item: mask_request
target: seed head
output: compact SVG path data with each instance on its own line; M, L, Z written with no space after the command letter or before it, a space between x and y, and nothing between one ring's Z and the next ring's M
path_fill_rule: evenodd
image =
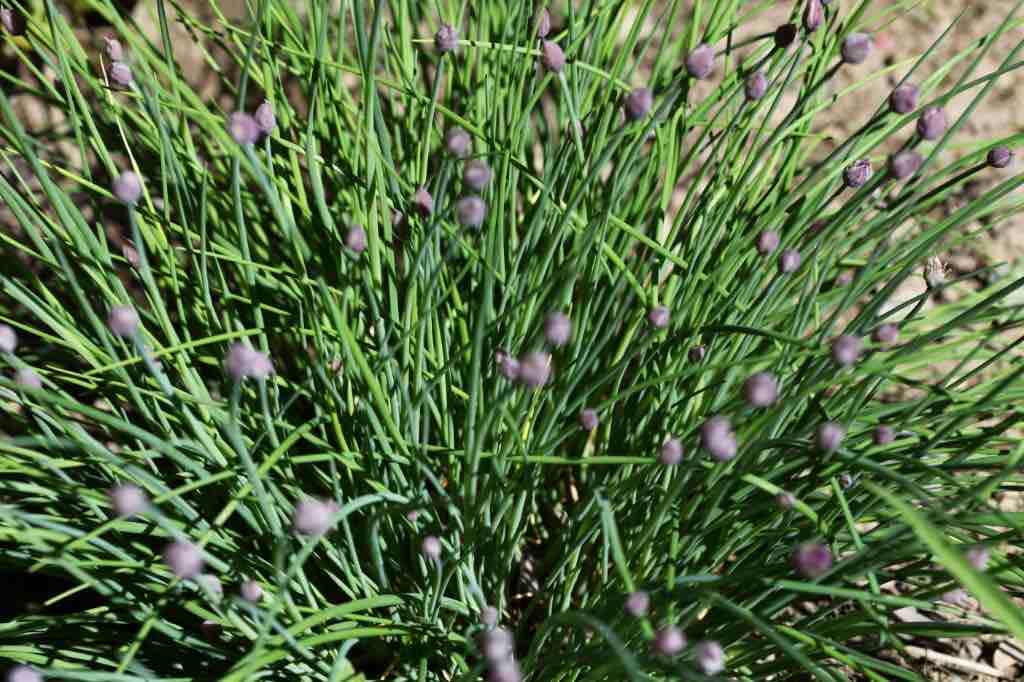
M813 32L822 24L824 17L824 12L821 0L807 0L803 16L803 22L805 29L809 32Z
M758 408L770 406L776 402L778 394L778 383L776 377L768 372L759 372L750 376L744 383L743 390L745 400L751 407Z
M421 545L421 553L428 559L436 561L440 559L442 552L442 546L440 541L436 536L430 535L423 538Z
M433 212L433 200L432 195L422 186L415 191L412 203L413 209L422 217L429 217Z
M549 353L543 352L529 352L519 358L519 365L518 380L528 387L539 388L548 382L551 372L551 357Z
M27 31L27 20L24 14L16 8L4 8L0 10L0 21L7 32L13 36L21 36Z
M696 364L701 362L704 358L706 354L706 347L702 345L698 345L689 349L688 354L688 360L692 363Z
M872 335L872 339L877 343L884 346L889 346L897 341L899 333L899 326L893 323L885 323L876 328Z
M112 38L106 37L104 38L105 46L105 50L108 57L112 62L116 62L123 61L123 49L119 40Z
M327 532L334 523L334 517L340 507L332 500L325 500L309 497L302 499L295 505L292 516L292 524L294 532L309 536L320 536Z
M122 202L129 205L134 205L140 199L142 192L142 183L140 177L132 171L128 170L120 173L114 180L112 186L112 190L115 197Z
M792 23L789 23L778 26L774 34L774 42L777 49L784 49L788 47L795 41L798 31L797 26Z
M759 254L763 256L770 254L779 246L780 240L779 234L773 230L764 230L759 232L756 238L756 248Z
M920 168L923 162L921 155L915 150L904 150L890 157L889 165L890 171L895 178L900 180L905 179L915 174Z
M37 372L31 368L27 367L21 367L15 373L14 380L20 387L38 390L42 388L42 382L41 378Z
M691 77L698 79L705 79L711 74L714 66L715 53L713 48L707 44L701 43L690 52L687 57L685 63L687 71Z
M850 188L858 188L864 185L872 176L872 168L869 159L861 159L854 162L845 169L843 174L844 184Z
M721 645L717 641L710 640L697 643L695 654L695 659L698 666L706 676L716 675L724 669L724 651Z
M653 648L656 654L668 657L674 656L683 650L686 645L686 639L682 631L676 625L668 625L661 628L656 632L653 644Z
M702 427L702 447L715 459L722 461L731 460L737 453L738 448L735 436L733 432L730 420L724 416L714 416L705 421Z
M545 40L542 45L542 65L549 71L556 73L560 73L565 64L566 58L563 50L558 44L552 41Z
M482 652L489 663L494 664L509 659L512 655L514 651L514 641L511 634L506 628L498 626L483 633L481 640L481 648Z
M628 594L624 605L624 609L627 614L635 618L640 618L645 616L649 608L650 600L648 593L644 591L640 590Z
M259 138L261 133L260 128L253 116L245 112L239 111L230 114L228 120L228 131L235 142L241 145L250 145L255 143Z
M848 334L844 334L837 337L832 341L831 348L831 355L833 362L840 366L844 367L854 364L859 358L863 348L863 341L858 337Z
M117 86L127 89L133 84L133 75L131 69L127 63L119 61L113 61L108 70L109 79Z
M682 461L683 453L683 449L679 440L675 438L669 438L660 448L658 454L658 462L667 466L677 465Z
M456 204L456 210L459 222L465 227L469 228L478 229L482 226L487 214L487 206L485 201L478 196L470 195L459 200Z
M894 89L890 95L889 100L890 109L895 113L902 114L908 113L916 109L918 105L919 89L914 84L906 83Z
M132 306L126 305L119 305L111 308L108 314L107 321L108 327L113 334L120 337L129 338L134 337L138 331L139 321L138 314Z
M880 425L873 431L873 443L876 445L883 445L888 444L894 441L896 436L894 429L892 427L885 425Z
M14 353L18 346L18 337L16 331L8 325L4 324L0 324L0 352L9 353Z
M924 273L924 278L926 283L926 287L930 290L938 288L945 282L946 266L938 256L932 255L926 262Z
M481 609L479 616L480 623L486 627L492 628L497 624L499 616L498 610L493 606L488 605Z
M1008 147L1004 146L999 146L990 150L987 154L986 160L989 166L996 168L1007 168L1011 163L1014 155Z
M457 30L454 26L447 24L443 24L435 35L435 47L440 53L451 52L457 49L459 36Z
M779 256L778 261L778 270L780 274L786 274L791 273L797 270L801 263L801 256L798 250L791 248L782 251Z
M798 546L794 552L792 558L794 567L801 576L810 579L814 579L826 572L831 568L833 560L831 552L825 545L813 542L808 542Z
M551 17L547 7L541 9L536 18L535 23L537 37L541 39L546 38L550 31L551 27Z
M924 140L933 140L937 139L943 135L947 128L947 122L944 110L938 107L929 107L924 110L917 121L917 132Z
M239 592L243 599L251 603L258 603L262 597L263 591L261 585L254 580L250 579L246 580L240 585Z
M273 366L268 354L257 351L243 342L235 342L230 345L224 359L224 368L227 374L237 382L247 378L266 379L273 371Z
M121 518L127 518L143 512L148 506L148 497L142 489L132 484L120 484L110 489L108 493L112 508L117 516Z
M633 90L627 95L624 105L625 113L628 120L634 121L642 118L647 115L653 105L653 96L650 90L646 88L641 87Z
M202 556L198 548L189 541L179 540L170 543L164 548L163 559L175 576L185 579L194 577L199 574L204 564Z
M844 40L841 46L841 55L843 62L853 65L859 64L865 61L870 53L873 43L872 39L868 34L855 32L848 35Z
M9 669L6 676L6 682L43 682L43 676L33 668L27 665L19 664ZM1 12L10 10L0 10Z
M668 308L664 306L656 306L649 311L647 317L649 323L656 328L665 328L669 323L670 317L670 313Z
M990 557L990 551L986 547L980 546L969 549L965 552L965 556L970 564L979 571L984 571Z
M818 449L824 452L829 453L833 452L839 448L845 435L845 430L840 424L833 422L824 422L818 426L816 433L816 442Z
M344 239L345 245L348 249L358 254L363 252L367 247L368 243L368 239L366 231L362 226L357 224L351 227L346 234Z
M581 429L588 432L597 428L599 424L599 419L595 410L590 408L586 408L578 414L578 423Z
M460 127L453 127L446 130L445 141L445 145L449 154L458 158L463 158L468 154L472 143L471 137L465 130Z
M560 312L556 312L549 315L546 319L544 325L544 332L545 340L551 345L557 347L564 346L570 340L572 329L572 325L568 316Z
M763 72L759 70L747 77L744 86L744 90L745 96L748 101L755 101L761 99L766 93L768 86L768 82L767 78Z
M276 126L276 116L272 105L268 100L264 100L255 111L254 115L254 119L261 133L268 136L273 131Z
M487 185L491 178L491 170L485 161L478 159L474 159L467 162L464 167L463 174L463 182L466 187L477 192L481 192Z
M796 501L795 497L790 492L783 492L776 495L775 500L776 506L780 509L786 511L793 509Z

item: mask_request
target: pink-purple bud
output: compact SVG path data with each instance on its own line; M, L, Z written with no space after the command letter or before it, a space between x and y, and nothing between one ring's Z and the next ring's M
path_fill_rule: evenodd
M43 682L43 676L33 668L27 665L19 664L9 669L5 678L6 682Z
M764 256L773 252L780 245L780 236L775 230L763 230L756 236L756 248L760 256Z
M822 24L824 17L824 11L821 0L807 0L803 16L803 22L805 29L809 32L814 32Z
M883 445L891 443L894 441L896 436L895 431L892 427L885 425L880 425L874 430L872 440L875 445Z
M792 558L794 567L801 576L810 579L816 578L828 571L832 566L833 560L831 552L826 546L818 543L808 542L798 546L794 552Z
M0 10L0 22L8 33L13 36L21 36L27 31L27 19L23 12L16 8L4 8Z
M839 424L835 422L824 422L817 427L816 434L816 444L819 450L828 453L833 452L839 448L845 435L845 429Z
M759 372L750 376L743 385L743 392L745 400L751 407L758 408L770 406L776 402L778 395L778 383L776 377L768 372Z
M999 146L992 149L987 153L986 160L989 166L996 168L1005 168L1009 166L1012 161L1014 155L1008 147L1004 146Z
M272 105L268 100L264 100L255 111L254 115L254 119L260 131L264 135L270 135L276 126L276 116Z
M759 70L747 77L744 84L744 90L745 98L749 101L755 101L761 99L765 94L768 88L768 82L767 78L763 72Z
M924 110L918 119L916 127L919 135L926 140L933 140L937 139L943 135L947 128L947 122L944 110L938 107L929 107Z
M872 334L872 340L883 346L889 346L897 341L899 333L899 328L897 324L891 323L884 323L874 330Z
M126 204L133 205L138 201L142 194L142 183L140 177L132 171L127 170L120 173L114 180L112 186L112 190L115 197L122 202Z
M200 550L189 541L179 540L170 543L164 548L163 559L174 575L184 579L191 578L199 574L203 567L204 562Z
M111 81L119 87L127 89L132 85L134 79L131 69L128 64L120 61L115 61L110 66L108 70L108 74Z
M261 133L258 125L254 117L246 112L238 111L230 114L228 120L228 131L232 138L240 145L250 145L255 143L259 138Z
M965 556L969 563L977 570L982 571L985 569L990 557L990 552L986 547L980 546L969 549L965 552Z
M844 334L837 337L832 341L831 348L831 355L832 359L837 365L845 367L854 364L859 358L863 349L863 341L858 337L848 334Z
M488 605L481 609L479 616L480 623L486 627L491 628L495 627L499 618L499 611L493 606Z
M522 682L522 673L518 661L513 658L507 658L491 664L488 674L488 682Z
M793 509L796 503L796 500L795 496L788 492L782 492L775 496L775 503L778 508L785 511Z
M653 327L661 329L668 326L670 318L670 313L668 308L664 306L656 306L649 311L647 317L648 321Z
M572 325L568 316L560 312L556 312L549 315L544 322L544 336L548 344L556 347L560 347L566 345L570 339L572 331Z
M249 579L244 581L241 585L239 589L240 596L246 601L253 603L258 603L262 597L263 591L261 585L254 580Z
M224 359L224 368L229 377L237 381L248 378L265 379L273 372L273 366L269 356L256 350L242 342L235 342L230 345Z
M686 638L682 631L675 625L668 625L661 628L656 632L652 647L657 654L668 657L674 656L682 651L686 645Z
M308 497L302 499L295 505L292 516L292 526L295 532L309 536L320 536L327 532L334 523L334 517L340 509L333 500L325 500Z
M113 334L120 337L129 338L133 337L137 334L139 325L139 318L137 313L133 307L128 305L119 305L111 308L107 317L107 323L108 327Z
M423 538L421 545L421 552L427 559L436 561L441 558L442 550L442 545L439 539L436 536L430 535Z
M551 26L551 17L547 7L541 9L536 18L535 23L537 37L542 39L547 37L550 32Z
M457 29L453 26L448 24L443 24L435 35L435 46L438 51L442 53L449 52L456 50L458 46L458 42L459 38Z
M940 597L941 601L950 605L965 609L970 608L970 597L967 591L962 588L958 588L946 592Z
M595 410L590 408L586 408L578 414L578 423L581 429L588 432L597 428L599 424L599 419Z
M511 381L518 380L520 372L520 362L515 358L503 353L501 357L497 359L499 370L503 377Z
M38 390L42 388L42 379L36 371L28 367L22 367L15 372L14 379L15 383L24 388L26 388Z
M482 226L487 214L487 206L485 201L478 196L470 195L459 200L456 204L456 211L459 223L468 228L478 229Z
M901 180L909 177L913 175L919 170L923 163L923 157L915 150L909 149L897 153L890 158L889 165L890 171L894 177Z
M463 174L463 183L470 189L477 192L482 191L487 185L491 178L491 170L485 161L478 159L474 159L467 162L464 167Z
M628 120L637 120L643 118L649 112L653 105L653 96L650 90L646 88L641 87L633 90L628 94L625 100L624 105L625 114Z
M869 159L859 159L848 166L844 171L843 176L844 184L850 188L858 188L866 184L872 175L872 168Z
M432 214L434 205L432 195L423 187L419 187L414 194L412 205L413 209L422 217L427 217Z
M779 256L778 261L778 270L780 274L786 274L791 273L797 270L801 263L801 256L798 250L791 248L782 251Z
M895 113L901 114L905 114L915 110L918 106L919 90L914 84L906 83L894 89L890 95L889 100L890 109Z
M123 61L124 58L122 45L119 40L112 38L106 37L104 38L105 46L105 50L108 58L113 62L118 62Z
M18 337L16 331L8 325L4 324L0 324L0 352L9 353L14 353L18 346Z
M775 45L777 49L784 49L788 47L795 41L798 31L797 26L791 22L777 27L773 37Z
M717 641L710 640L697 643L695 650L695 660L698 666L704 674L709 676L716 675L721 672L724 668L725 655L722 647Z
M213 594L219 596L223 595L223 586L221 581L216 575L204 573L196 576L196 582L202 584L205 588L207 590Z
M140 487L130 484L120 484L110 489L108 493L112 508L117 516L121 518L126 518L134 516L145 511L148 506L148 498L146 494Z
M460 127L452 127L447 130L445 136L445 145L448 153L457 158L463 158L469 153L472 142L470 135L465 130Z
M558 44L552 41L545 40L542 45L542 56L541 60L543 65L548 71L556 73L561 72L566 62L566 58L563 50Z
M675 438L669 438L663 443L658 452L658 462L667 466L671 466L679 464L682 460L683 456L683 449L679 440Z
M845 63L855 65L864 62L870 54L873 43L872 38L868 34L856 32L850 34L844 39L840 50L842 59Z
M640 618L646 616L650 602L650 598L647 592L640 590L628 593L624 606L624 609L627 614L635 618Z
M368 242L367 234L364 228L360 225L353 225L347 232L344 238L345 246L350 250L356 253L361 253L367 248Z
M702 447L715 459L722 461L732 460L737 453L738 448L737 443L730 420L724 416L714 416L705 421L701 427Z
M543 352L530 352L520 357L519 362L518 380L525 385L532 388L539 388L547 383L551 374L551 357L549 353Z
M690 362L696 364L702 362L706 355L706 347L702 345L691 347L688 351L687 357Z
M514 652L514 641L512 635L506 628L498 626L483 633L481 637L481 651L489 663L494 664L510 658Z
M711 46L703 43L693 49L687 56L685 62L687 71L691 77L698 79L706 79L713 71L715 55L714 50Z

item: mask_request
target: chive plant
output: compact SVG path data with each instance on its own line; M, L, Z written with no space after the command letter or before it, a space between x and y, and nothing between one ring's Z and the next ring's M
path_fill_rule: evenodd
M113 0L79 2L114 29L105 46L45 0L31 13L4 10L5 47L18 61L0 94L0 196L19 229L2 240L0 518L3 570L49 577L55 587L34 610L14 604L0 636L10 680L437 680L924 679L908 643L932 650L951 638L1023 634L1021 517L992 503L1021 488L1021 276L948 270L941 257L1020 211L1019 136L979 140L968 132L998 83L1021 63L1017 14L943 64L926 54L872 71L871 34L892 17L869 2L796 1L785 25L766 24L762 4L697 1L571 3L253 0L240 24L178 12L189 35L228 62L212 72L223 98L209 99L192 87L176 63L166 4L158 0L159 39L150 42ZM895 89L828 149L819 122L838 98L863 97L862 84L890 78ZM34 97L59 114L52 129L30 132L14 113L14 96ZM900 619L905 606L929 615L927 625ZM961 192L976 177L988 188L972 199ZM986 54L1002 58L993 73L978 68Z

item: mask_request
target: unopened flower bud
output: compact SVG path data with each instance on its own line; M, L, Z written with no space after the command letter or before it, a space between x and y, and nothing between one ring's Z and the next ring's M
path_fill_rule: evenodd
M541 9L536 18L535 23L537 37L542 39L547 37L550 32L551 26L551 17L547 7Z
M114 180L112 186L112 191L115 197L122 202L129 205L134 205L138 201L142 194L142 182L138 175L132 171L127 170L120 173Z
M260 128L254 117L246 112L238 111L230 114L228 120L228 131L232 138L240 145L250 145L255 143L260 137Z
M9 353L14 353L18 346L18 337L16 332L11 326L4 324L0 324L0 352Z
M595 410L587 407L586 409L582 410L578 416L578 423L581 429L585 431L593 431L599 424L599 419Z
M778 383L776 377L768 372L759 372L750 376L744 383L743 390L745 401L752 407L759 408L769 406L776 402L778 394Z
M724 651L720 644L716 641L702 641L696 646L695 655L695 660L698 666L704 674L709 676L719 674L724 668L724 662L725 658Z
M557 312L549 315L546 319L544 325L544 332L545 340L551 345L557 347L564 346L570 340L572 329L572 325L568 316L561 312Z
M791 273L797 270L801 263L801 256L798 250L790 248L783 250L779 256L778 263L778 270L780 274L786 274Z
M1009 166L1012 161L1014 155L1008 147L1004 146L999 146L992 149L987 153L986 160L989 166L996 168L1005 168Z
M855 65L864 62L867 58L872 48L872 39L868 34L855 32L848 35L843 41L841 48L841 56L843 61L848 64Z
M770 254L779 246L780 240L779 234L773 230L763 230L756 236L756 248L759 254L763 256Z
M15 383L24 388L26 388L38 390L42 388L42 379L36 371L28 367L23 367L16 370L14 377Z
M897 179L905 179L915 174L920 168L923 163L923 159L919 153L915 150L908 149L897 153L890 158L889 166L891 174Z
M494 607L488 605L481 609L479 616L480 623L486 627L492 628L497 624L499 617L499 611Z
M112 488L108 493L112 508L118 517L125 518L134 516L144 511L148 506L148 498L145 492L136 485L128 484L121 484Z
M231 344L224 358L224 369L229 376L237 382L247 378L266 379L273 371L273 366L269 356L252 348L243 342L236 342Z
M945 281L946 270L946 266L939 257L932 255L926 262L924 273L924 278L926 283L926 287L930 290L941 287Z
M561 72L565 64L566 58L563 50L558 44L552 41L544 40L542 47L542 65L549 71L556 73Z
M792 559L795 568L800 575L809 579L813 579L827 572L832 566L833 560L831 552L828 547L818 543L809 542L799 545L794 552Z
M896 342L899 332L899 326L893 323L885 323L876 328L872 335L872 339L877 343L884 346L888 346Z
M447 130L445 136L445 145L448 153L457 158L464 158L469 152L472 142L470 135L463 129L459 127L452 127Z
M980 571L984 571L990 557L990 551L985 547L974 547L965 551L965 556L970 564L976 569Z
M682 651L686 645L686 639L683 633L677 626L672 625L668 625L661 628L656 632L653 644L653 649L657 654L668 657L674 656Z
M263 135L270 135L276 126L276 116L272 105L268 100L264 100L255 111L254 115L254 119L260 131Z
M641 87L633 90L627 95L624 105L625 113L628 120L637 120L643 118L649 112L653 105L653 95L649 89Z
M8 33L13 36L23 36L27 29L27 20L23 12L16 8L4 8L0 10L0 22Z
M347 232L344 239L345 246L350 250L356 253L361 253L367 248L368 242L367 234L364 228L360 225L354 225Z
M164 562L168 565L174 575L184 579L191 578L199 574L204 564L200 550L191 542L183 540L179 540L170 543L164 548L163 555Z
M845 169L843 175L844 184L850 188L858 188L864 185L872 176L872 169L869 159L861 159L854 162Z
M327 532L333 524L335 515L339 509L338 505L332 500L324 500L308 497L302 499L295 505L292 516L292 528L299 534L310 536L320 536Z
M892 427L885 425L879 425L873 432L872 440L875 445L883 445L888 444L894 441L896 436L895 431Z
M650 600L648 593L642 590L638 590L630 593L625 601L624 608L627 614L635 618L640 618L645 616L649 608Z
M122 88L129 88L133 82L133 75L130 67L125 62L115 61L110 66L108 70L108 74L111 81L116 85Z
M442 552L442 546L440 540L435 536L432 535L424 537L421 544L421 553L428 559L436 561L440 559Z
M485 161L478 159L474 159L467 162L464 167L463 174L463 183L470 189L477 192L482 191L487 185L491 178L491 170Z
M239 589L240 596L246 601L253 603L258 603L262 597L263 591L261 585L253 579L243 581Z
M863 348L863 342L858 336L844 334L837 337L832 341L831 348L831 356L834 363L843 367L854 364L859 358Z
M944 111L938 107L929 107L924 110L918 119L916 127L919 135L926 140L933 140L937 139L943 135L947 128L947 123Z
M768 87L768 82L767 78L763 72L759 70L747 77L744 84L744 90L745 96L748 101L755 101L761 99L765 94Z
M890 109L895 113L902 114L908 113L916 109L918 105L919 90L914 84L906 83L894 89L890 95L889 100Z
M487 206L485 201L478 196L470 195L459 200L456 204L456 211L459 223L468 228L477 229L481 227L486 217L487 211Z
M821 0L807 0L803 16L803 22L805 29L809 32L814 32L822 24L824 17L824 11Z
M816 433L816 444L819 450L828 453L833 452L839 448L845 435L845 430L840 424L833 422L825 422L818 426Z
M795 505L796 500L792 493L786 492L782 492L775 496L775 503L778 508L785 511L793 509Z
M698 79L705 79L711 74L714 66L715 55L714 50L711 46L702 43L696 47L687 55L685 63L687 71L691 77Z
M412 204L414 210L422 217L429 217L433 212L433 199L431 194L421 185L414 194Z
M111 308L108 314L107 321L108 327L113 334L120 337L129 338L133 337L138 333L139 319L138 314L132 306L126 305L119 305Z
M442 53L449 52L456 50L458 46L458 42L459 38L457 29L453 26L448 24L443 24L435 35L435 46L438 51Z
M774 43L777 49L784 49L788 47L795 41L798 31L797 25L791 23L779 25L773 34Z
M701 428L702 446L713 458L722 461L731 460L737 454L738 446L732 428L730 420L723 416L714 416L705 421Z
M105 50L108 58L113 62L118 62L123 61L124 58L122 45L119 40L107 37L108 38L104 38L105 46Z
M679 440L674 438L669 438L660 448L658 454L658 460L661 464L669 466L678 464L682 461L683 449Z
M538 388L546 384L550 378L551 370L551 358L550 354L543 352L531 352L522 356L519 360L518 380L528 387L534 388Z
M664 306L656 306L649 311L647 317L649 323L656 328L664 328L668 325L670 318L670 313L668 308Z
M687 356L690 362L696 364L702 361L706 354L706 347L703 345L698 345L689 349Z

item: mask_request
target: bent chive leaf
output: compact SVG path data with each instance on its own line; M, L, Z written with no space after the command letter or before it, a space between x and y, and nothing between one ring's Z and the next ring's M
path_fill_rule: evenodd
M148 497L142 489L132 484L121 484L112 488L108 493L112 508L118 517L125 518L134 516L144 511L148 505Z
M356 253L361 253L367 248L368 242L367 234L364 228L360 225L355 225L347 231L344 240L345 246L350 250Z
M683 650L686 645L686 639L682 631L676 625L668 625L661 628L656 632L653 644L653 648L656 654L668 657L674 656Z
M824 545L812 542L808 542L798 546L794 552L792 558L794 567L801 576L810 579L816 578L828 571L831 567L833 562L831 551Z
M130 67L125 62L115 61L110 66L108 70L108 74L111 81L118 86L122 88L129 88L133 82L133 75Z
M1014 155L1008 147L1004 146L999 146L992 149L987 153L986 160L989 166L996 168L1005 168L1009 166L1012 161Z
M702 43L689 53L685 61L687 71L691 77L698 79L706 79L713 71L715 55L714 50L711 46Z
M566 58L563 50L558 44L551 41L545 40L542 46L542 65L549 71L555 73L561 72L566 62Z
M483 199L478 196L470 195L459 200L456 204L456 211L459 223L468 228L472 228L476 229L481 227L486 217L487 211L487 206Z
M858 360L863 348L863 343L860 338L852 335L845 334L837 337L832 341L831 348L831 356L833 361L838 365L844 367L854 364Z
M856 32L848 35L843 41L841 48L841 55L843 62L853 65L859 64L865 61L869 55L873 44L872 38L868 34Z
M261 585L252 579L243 581L239 589L240 596L246 601L253 603L258 603L262 597L263 591Z
M759 372L750 376L745 382L743 388L744 397L749 406L756 408L767 407L776 402L778 395L778 383L776 378L773 374L766 372Z
M445 136L445 146L449 154L458 158L464 158L469 152L472 141L470 136L465 130L460 127L452 127L447 130Z
M269 356L256 350L242 342L235 342L230 345L223 362L224 368L229 377L236 381L240 381L247 378L266 379L273 371L273 366Z
M904 114L908 113L916 109L918 105L919 90L915 85L907 83L899 86L892 91L889 98L890 109L895 113Z
M816 432L816 442L818 449L824 452L829 453L833 452L839 448L845 435L845 430L840 424L833 422L826 422L819 425Z
M779 234L773 230L764 230L759 233L756 238L756 248L759 254L763 256L770 254L779 246L780 240Z
M635 618L640 618L645 616L649 608L650 600L648 593L640 590L629 593L624 605L624 609L627 614Z
M859 159L847 167L844 171L843 176L844 184L850 188L858 188L866 184L872 175L872 169L869 159Z
M682 461L683 453L683 449L679 440L675 438L669 438L660 448L658 454L658 460L661 464L669 466L676 465Z
M801 256L798 250L792 248L783 250L780 255L778 261L778 270L780 274L786 274L791 273L797 270L801 263Z
M704 674L709 676L719 674L724 668L724 663L725 657L723 648L717 641L709 640L698 643L696 647L695 658L698 666Z
M920 168L923 163L923 159L919 153L915 150L904 150L890 157L889 166L890 171L895 178L902 180L914 175Z
M947 123L944 111L938 107L929 107L924 110L918 120L916 128L919 135L926 140L934 140L940 138L947 128Z
M702 447L715 459L721 461L731 460L737 453L738 448L735 436L732 431L731 421L725 416L714 416L705 421L701 428Z
M768 82L767 78L763 72L759 70L750 75L746 80L744 86L744 90L745 96L748 101L755 101L761 99L766 93L768 86Z
M229 133L236 143L243 145L250 145L255 143L260 137L260 128L253 116L245 112L238 111L230 114L228 120L228 129Z
M439 52L444 53L453 51L457 49L459 37L457 29L453 26L448 24L443 24L436 33L434 39L436 48Z
M107 323L108 327L113 334L120 337L129 338L136 336L139 324L139 318L137 312L132 306L126 305L119 305L111 308L107 317Z
M163 551L163 559L174 575L183 579L191 578L199 574L203 567L204 563L199 549L189 541L179 540L167 544Z
M474 159L467 162L464 167L463 174L463 183L470 189L477 192L482 191L487 185L491 178L491 170L485 161L478 159Z
M551 355L544 352L531 352L520 357L517 377L520 382L531 388L539 388L548 382L551 372Z
M37 372L31 368L23 367L17 370L14 377L15 381L20 387L38 390L42 388L42 382L41 378Z
M142 192L142 183L140 177L132 171L128 170L119 174L114 180L112 186L112 192L115 197L122 202L129 205L134 205L140 199Z
M667 327L670 319L670 313L668 308L664 306L656 306L649 311L647 317L648 321L653 327L661 329Z
M650 90L646 88L641 87L633 90L628 94L625 100L624 108L627 119L633 121L643 118L649 112L653 105L653 96Z
M564 346L570 340L572 329L572 325L570 319L563 313L557 312L549 315L546 319L544 325L544 332L545 340L551 345L557 347Z
M276 126L276 116L272 105L268 100L264 100L255 111L254 115L254 119L260 131L264 135L270 135Z
M8 325L4 324L0 324L0 352L9 353L14 353L18 346L18 337L16 331Z
M292 526L294 531L299 534L309 536L320 536L329 530L333 523L333 518L339 509L337 504L332 500L324 500L308 497L299 501L294 507L292 517Z

